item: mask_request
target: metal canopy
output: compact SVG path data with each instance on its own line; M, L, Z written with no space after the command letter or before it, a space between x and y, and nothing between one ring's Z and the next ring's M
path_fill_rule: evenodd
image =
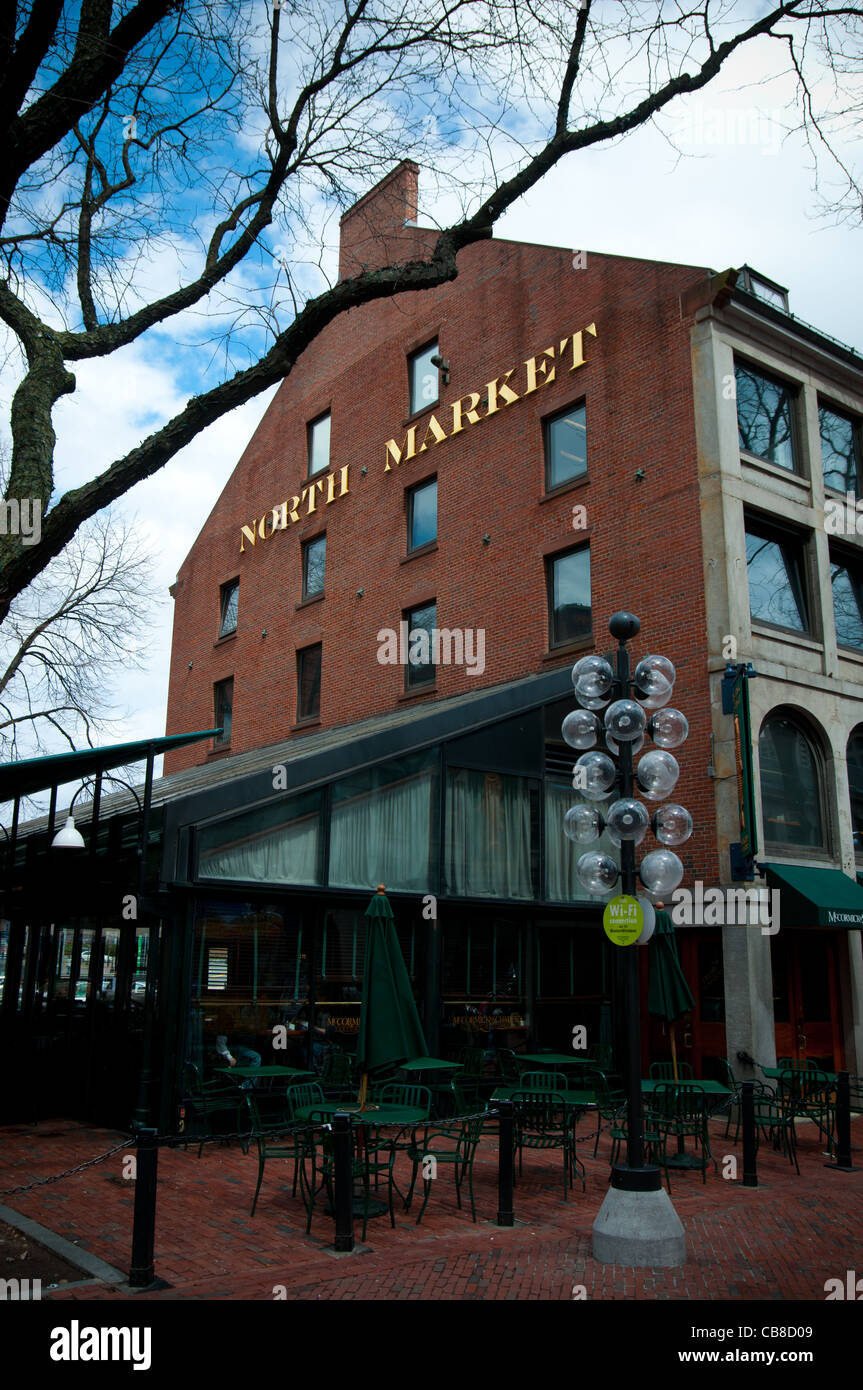
M60 786L86 776L105 772L128 763L133 763L191 743L213 737L222 731L218 728L184 734L167 736L115 745L99 749L89 748L24 760L0 766L0 802L6 802L56 786Z

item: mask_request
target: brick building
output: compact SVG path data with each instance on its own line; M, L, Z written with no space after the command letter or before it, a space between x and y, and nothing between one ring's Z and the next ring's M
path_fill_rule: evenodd
M695 832L679 849L685 889L780 888L783 925L773 934L698 910L677 941L696 1005L677 1027L677 1052L699 1075L754 1074L739 1052L768 1067L783 1055L863 1070L863 893L854 877L863 828L863 570L854 525L832 540L824 523L829 501L860 490L863 359L790 315L785 291L762 276L491 239L462 251L454 283L353 309L321 333L278 391L177 576L167 734L220 727L217 739L173 748L152 794L161 847L159 912L178 1003L164 1051L164 1096L175 1095L182 1059L204 1062L218 1034L262 1051L285 1022L296 1061L309 1060L314 1022L348 1050L356 1030L367 900L379 881L386 883L432 1054L451 1052L478 1035L496 1048L571 1050L573 1027L583 1023L596 1056L615 1044L615 951L600 927L601 897L587 895L574 870L581 849L562 836L563 813L578 797L560 721L574 705L570 669L583 654L609 651L608 617L623 608L641 618L632 656L662 652L677 666L673 702L690 721L673 798L691 812ZM417 166L404 162L341 219L341 275L424 254L435 235L417 225ZM648 951L641 951L644 1066L669 1055L668 1029L647 1014ZM658 846L649 832L636 857Z

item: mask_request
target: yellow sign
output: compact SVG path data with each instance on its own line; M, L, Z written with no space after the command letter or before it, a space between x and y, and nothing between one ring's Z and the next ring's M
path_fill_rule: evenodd
M472 391L444 408L453 414L449 432L434 413L429 418L422 441L417 448L417 426L410 426L401 445L393 438L385 443L385 471L424 452L431 446L439 444L497 413L500 409L528 396L541 387L555 381L558 364L563 370L571 355L568 372L574 371L586 363L583 338L585 333L597 337L596 323L589 323L586 328L561 339L523 362L523 375L518 381L522 389L518 392L509 385L510 379L518 369L513 368L485 384L481 391ZM485 414L478 413L481 406L485 407ZM451 422L444 414L446 426Z
M340 470L309 481L300 494L280 503L249 524L241 526L241 537L240 552L244 553L246 541L253 547L258 540L265 541L276 531L286 529L288 524L300 521L300 504L307 502L304 517L314 513L319 496L325 505L331 504L335 499L348 493L348 465L344 465Z
M644 925L644 914L641 906L635 897L621 895L609 901L603 912L603 926L606 934L614 945L627 946L634 944L640 935Z
M429 417L422 440L417 442L418 425L409 426L401 445L393 438L385 443L385 472L411 459L461 433L469 426L476 425L555 380L558 372L573 372L585 364L584 335L597 336L596 324L591 322L583 329L566 336L525 360L519 368L513 367L485 384L480 391L471 391L439 411L441 419L434 413ZM309 480L298 494L277 504L240 528L240 552L268 540L273 534L314 513L319 502L325 507L349 492L347 464L340 469ZM515 376L518 390L509 381Z

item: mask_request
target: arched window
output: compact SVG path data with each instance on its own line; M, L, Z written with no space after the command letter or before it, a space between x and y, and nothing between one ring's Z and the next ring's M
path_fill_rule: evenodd
M863 725L858 725L852 732L847 743L846 754L849 786L851 814L855 853L858 859L863 859Z
M814 850L827 849L821 757L801 723L788 713L777 711L768 716L762 725L759 739L762 812L766 847L795 847Z

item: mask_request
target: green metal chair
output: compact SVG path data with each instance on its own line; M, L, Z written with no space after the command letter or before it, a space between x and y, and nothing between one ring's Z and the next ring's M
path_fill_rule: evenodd
M412 1179L405 1203L406 1211L410 1208L420 1166L429 1165L428 1175L423 1170L424 1194L423 1201L416 1224L421 1223L438 1169L443 1165L453 1168L458 1209L462 1210L461 1187L467 1177L472 1219L476 1223L476 1211L473 1184L473 1170L476 1152L484 1131L484 1118L480 1116L427 1130L421 1143L415 1143L407 1153L413 1163Z
M513 1094L514 1120L514 1147L518 1158L519 1176L523 1175L523 1150L548 1151L558 1148L562 1149L564 1201L568 1199L568 1186L572 1188L574 1173L581 1177L582 1189L586 1191L584 1166L576 1156L574 1124L566 1109L562 1095L550 1091L543 1095L523 1090Z
M776 1102L776 1091L770 1082L753 1081L753 1097L756 1102ZM733 1144L737 1144L742 1123L742 1113L741 1104L738 1103L737 1117ZM742 1103L742 1083L740 1083L740 1099ZM726 1131L726 1138L728 1133L728 1125Z
M595 1094L597 1118L597 1126L593 1157L597 1156L600 1133L604 1122L616 1124L622 1104L625 1110L626 1099L622 1091L612 1089L605 1074L597 1069L590 1069L580 1080L586 1090L592 1090Z
M293 1159L294 1164L292 1188L292 1195L296 1196L297 1185L303 1154L303 1143L298 1127L286 1128L284 1116L278 1114L268 1115L263 1113L258 1098L253 1091L243 1092L243 1100L248 1110L251 1127L251 1139L256 1144L258 1156L258 1177L251 1212L254 1216L263 1179L266 1161L270 1159Z
M824 1071L808 1068L785 1068L779 1078L778 1093L779 1099L792 1108L797 1116L815 1121L820 1134L829 1139L831 1128L832 1097L835 1092L835 1084Z
M235 1117L237 1130L241 1132L245 1111L243 1104L243 1094L233 1082L217 1080L204 1082L199 1069L194 1063L186 1062L182 1069L187 1101L192 1113L200 1121L203 1132L199 1137L198 1159L200 1158L205 1140L213 1135L210 1119L211 1114L230 1113Z
M674 1063L670 1062L652 1062L649 1067L649 1079L674 1082ZM692 1066L687 1062L677 1062L677 1080L691 1080L695 1078Z
M516 1053L510 1049L498 1049L496 1056L500 1080L505 1084L517 1084L520 1078L520 1074L516 1058Z
M327 1099L352 1099L356 1091L356 1085L353 1080L351 1058L343 1052L331 1049L325 1057L319 1080Z
M711 1161L718 1172L718 1167L710 1148L706 1091L697 1086L678 1086L673 1083L662 1083L655 1088L650 1106L645 1115L644 1140L652 1161L664 1169L668 1190L670 1194L670 1169L701 1168L702 1182L706 1184L706 1171ZM691 1136L699 1153L685 1154L685 1139ZM673 1148L669 1155L669 1144L672 1140Z
M308 1123L301 1135L302 1153L300 1171L301 1192L307 1212L306 1234L310 1233L316 1198L322 1190L326 1190L333 1210L335 1205L334 1180L334 1147L332 1125L332 1117L329 1113L312 1111ZM395 1152L391 1145L378 1146L369 1138L361 1153L352 1152L350 1170L353 1201L358 1183L362 1186L362 1241L365 1242L372 1198L372 1177L377 1191L382 1176L386 1179L391 1227L395 1226L393 1199L393 1171Z
M519 1089L534 1091L545 1091L555 1093L565 1092L568 1088L567 1079L564 1074L544 1071L540 1072L535 1071L523 1073L519 1080Z
M764 1097L759 1096L754 1102L754 1110L756 1133L756 1150L759 1145L762 1134L771 1142L775 1150L784 1152L794 1164L798 1175L800 1171L796 1151L795 1108L788 1098Z

